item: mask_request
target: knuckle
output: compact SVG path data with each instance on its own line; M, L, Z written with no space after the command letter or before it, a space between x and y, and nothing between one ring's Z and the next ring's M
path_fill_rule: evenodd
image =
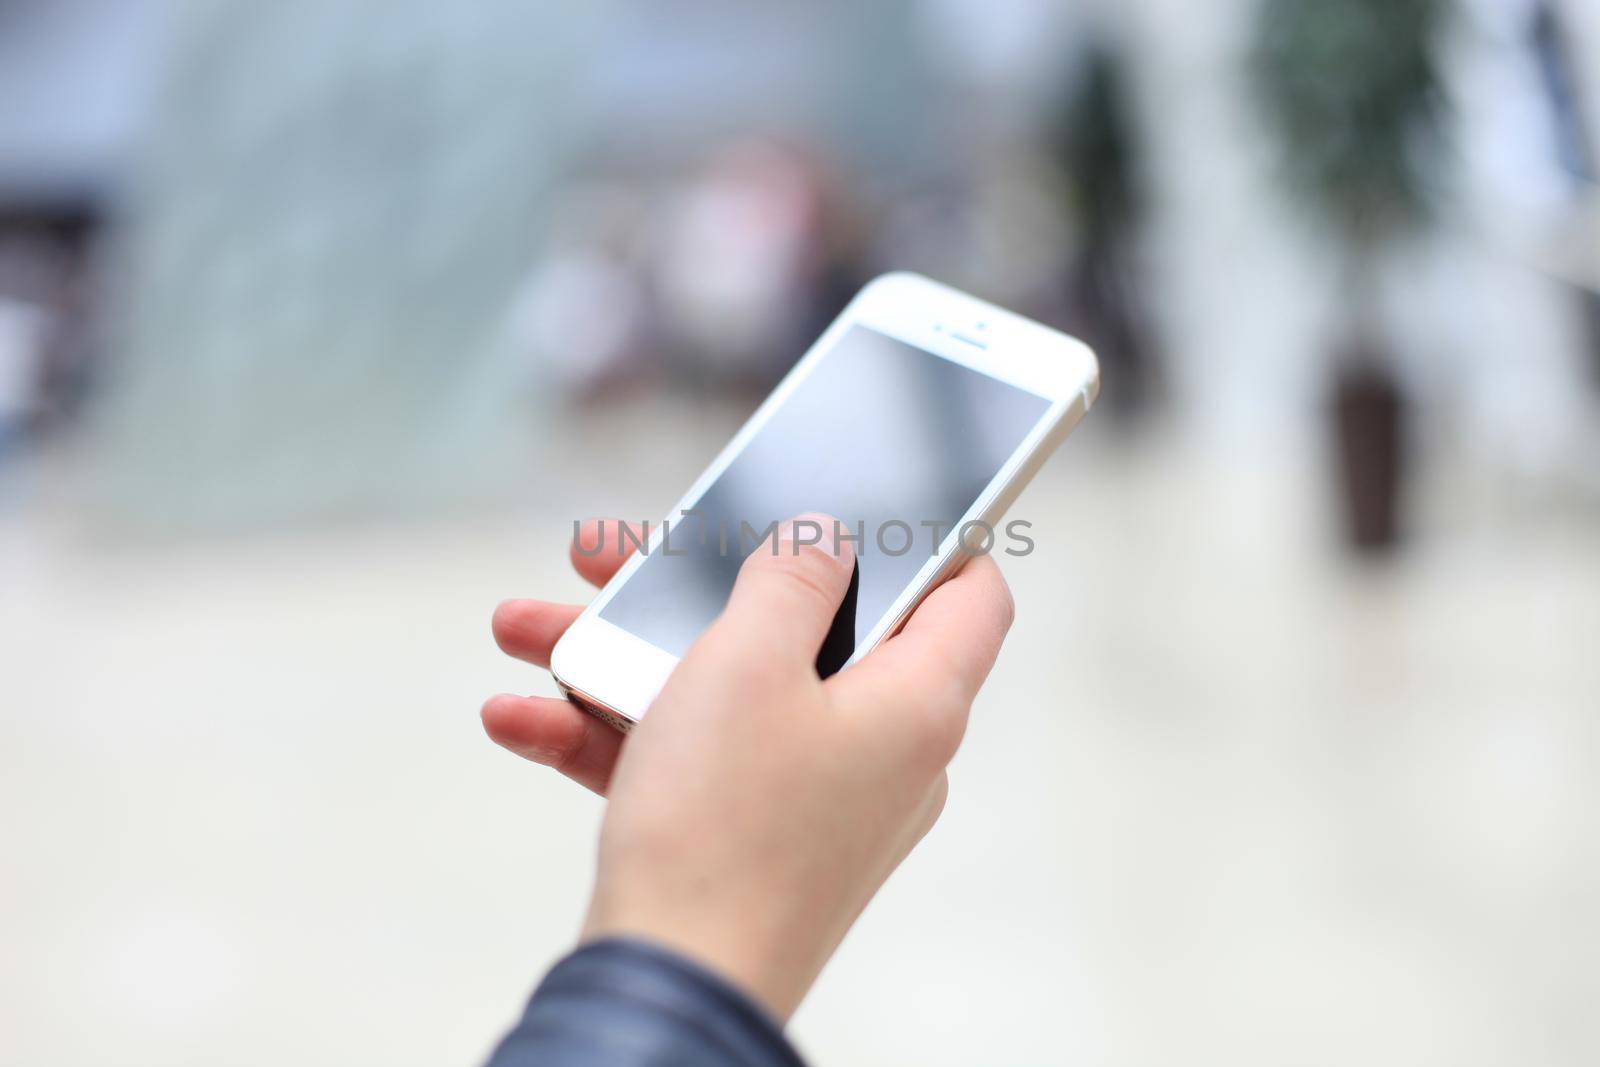
M1008 632L1016 620L1016 607L1014 595L1008 583L1002 577L998 583L998 598L999 617L1002 633Z
M941 771L937 777L925 807L918 835L919 840L932 829L942 815L948 802L949 790L949 782L948 775Z
M967 721L965 702L942 700L934 700L925 707L911 738L914 759L919 765L934 771L941 770L954 758L963 740Z
M570 741L541 753L538 761L544 763L561 775L571 777L575 772L587 733L586 731Z
M830 608L835 608L842 592L840 585L844 563L817 545L781 544L775 552L759 552L751 557L752 566L770 573L775 581L783 582L805 597L813 597Z
M788 579L809 595L813 595L832 606L837 600L841 591L837 588L840 565L839 560L815 546L804 546L793 556L784 572Z

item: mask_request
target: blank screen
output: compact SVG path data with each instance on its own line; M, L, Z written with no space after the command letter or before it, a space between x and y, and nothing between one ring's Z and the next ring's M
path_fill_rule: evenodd
M742 561L756 545L740 524L756 532L805 512L829 513L854 532L864 523L864 541L854 544L859 567L853 619L840 617L854 647L869 634L938 548L928 523L942 524L941 539L960 521L1049 408L1047 399L865 327L855 325L828 351L693 506L701 514L672 523L669 555L660 544L603 609L601 617L679 658L723 609ZM912 544L898 555L908 536L895 522L911 528Z

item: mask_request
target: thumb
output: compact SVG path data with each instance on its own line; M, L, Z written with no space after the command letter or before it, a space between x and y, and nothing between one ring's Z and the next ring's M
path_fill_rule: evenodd
M849 586L855 566L853 547L842 535L849 531L830 516L819 514L805 514L780 525L743 563L728 604L716 628L720 631L719 648L738 656L757 655L812 668Z

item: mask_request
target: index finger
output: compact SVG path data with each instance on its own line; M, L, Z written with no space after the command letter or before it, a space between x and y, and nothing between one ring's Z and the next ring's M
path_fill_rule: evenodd
M645 539L645 530L637 524L615 519L588 519L581 524L569 549L570 559L575 570L586 580L597 587L605 586Z

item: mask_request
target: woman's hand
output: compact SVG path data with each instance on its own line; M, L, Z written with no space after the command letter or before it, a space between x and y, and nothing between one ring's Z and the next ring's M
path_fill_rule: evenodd
M691 648L628 740L562 700L495 696L482 709L486 729L497 742L611 797L601 834L598 871L584 937L627 935L659 942L712 967L757 997L781 1020L789 1017L866 903L937 819L946 797L945 768L963 737L970 705L994 660L1012 618L1012 599L992 559L977 557L924 601L900 632L860 662L823 682L814 671L817 652L849 583L853 562L849 544L797 546L790 524L746 560L724 613ZM510 600L494 614L494 636L506 652L542 666L579 607ZM599 585L622 563L612 551L588 557L573 553L576 568Z

